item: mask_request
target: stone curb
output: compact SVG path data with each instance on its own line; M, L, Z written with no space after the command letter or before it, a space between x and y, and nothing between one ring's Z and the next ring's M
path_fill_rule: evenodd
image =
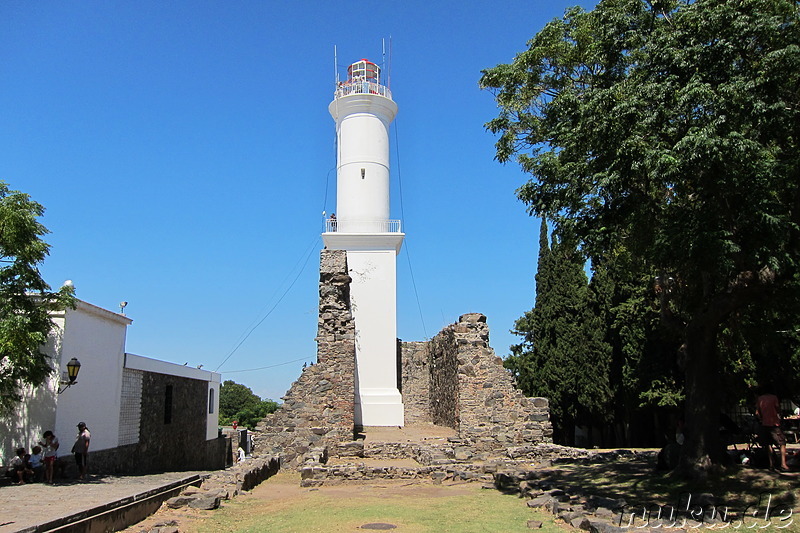
M235 465L225 470L215 472L204 478L199 489L192 487L183 490L180 495L166 500L165 505L170 508L175 509L183 507L206 510L212 510L220 507L222 500L230 500L243 492L251 489L279 471L281 463L280 457L264 457L262 458L251 458ZM156 533L156 529L151 529L150 533Z

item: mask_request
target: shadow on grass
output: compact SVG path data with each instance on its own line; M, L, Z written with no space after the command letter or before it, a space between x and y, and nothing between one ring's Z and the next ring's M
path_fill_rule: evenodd
M696 498L703 494L711 494L716 505L742 509L759 504L767 494L773 503L793 509L799 504L796 490L798 479L765 470L760 470L734 465L712 473L705 479L688 481L670 473L655 471L655 460L635 459L620 459L612 462L597 464L560 464L552 468L549 479L572 494L593 495L625 500L628 508L658 505L676 505L680 502L685 502L688 495Z

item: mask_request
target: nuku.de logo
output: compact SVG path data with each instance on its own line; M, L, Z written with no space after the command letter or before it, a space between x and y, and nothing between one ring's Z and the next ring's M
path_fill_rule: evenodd
M677 505L661 505L643 506L634 510L623 508L620 512L618 526L623 528L640 529L648 528L681 529L729 529L738 530L761 529L772 527L782 530L793 523L793 509L786 505L775 505L771 493L764 492L760 494L756 504L738 508L726 505L702 504L690 493L680 493Z

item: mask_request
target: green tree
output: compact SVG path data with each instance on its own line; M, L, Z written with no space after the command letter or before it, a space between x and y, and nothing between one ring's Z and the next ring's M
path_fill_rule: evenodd
M695 473L725 456L717 430L722 394L722 362L718 342L719 329L732 315L743 310L776 308L798 297L797 265L800 260L800 115L800 19L796 0L603 0L590 13L574 7L562 19L550 22L512 62L482 72L481 87L493 90L501 113L486 126L499 135L497 157L502 163L514 159L534 177L517 191L532 213L554 220L554 232L576 234L589 258L599 257L618 243L659 273L660 317L682 340L680 356L685 375L687 442L683 448L682 467Z
M629 252L618 246L593 262L593 274L590 286L590 309L598 323L596 330L602 332L605 342L601 345L609 358L608 379L611 389L613 408L606 415L616 423L617 435L606 437L624 445L647 446L663 446L663 435L673 431L659 423L659 414L674 414L683 403L683 380L674 355L680 343L670 330L660 327L656 296L651 289L652 271L645 266L632 261Z
M549 245L547 224L543 219L540 231L539 258L536 279L536 306L516 321L514 332L523 336L523 342L512 347L512 354L505 363L517 376L518 384L528 395L549 397L555 437L559 442L573 444L575 423L592 425L595 420L603 418L610 395L607 376L608 357L601 348L602 338L589 329L597 325L587 312L587 278L583 268L584 262L573 241L566 239L555 239Z
M263 400L248 387L227 379L220 388L219 406L220 418L220 424L229 425L235 420L242 427L254 428L260 420L277 409L279 404L271 400Z
M536 381L536 358L535 354L536 346L535 338L536 326L536 308L541 307L550 288L552 274L548 226L546 220L542 219L540 226L537 268L535 277L536 289L535 303L534 308L525 312L523 316L516 320L511 332L522 337L522 341L518 344L510 346L511 354L504 360L504 366L513 372L519 386L528 396L534 395L534 385Z
M45 209L26 194L9 189L5 182L0 181L0 413L8 415L21 399L21 389L26 386L39 387L54 371L48 356L41 351L53 324L48 312L74 305L74 288L65 286L54 293L42 278L38 268L49 253L49 245L41 239L49 231L38 221Z

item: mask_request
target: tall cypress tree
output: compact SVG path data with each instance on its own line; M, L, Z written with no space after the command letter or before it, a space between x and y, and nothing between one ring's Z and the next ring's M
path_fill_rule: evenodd
M513 331L523 337L523 342L512 347L512 354L506 365L514 371L523 390L530 395L547 397L550 401L550 409L556 440L567 443L573 443L575 422L587 421L603 409L607 394L606 377L596 375L596 371L603 372L605 366L598 364L598 357L590 352L592 345L586 330L588 281L583 268L584 261L574 241L567 236L555 236L549 244L547 223L543 220L541 225L539 256L536 278L536 294L535 307L517 320Z
M522 317L516 320L511 332L522 337L522 343L510 346L511 354L504 362L504 366L512 371L517 379L518 386L529 396L534 395L536 376L536 340L535 340L537 308L542 309L551 285L552 269L548 227L544 217L540 224L539 245L537 267L535 278L536 292L534 308L524 313Z

